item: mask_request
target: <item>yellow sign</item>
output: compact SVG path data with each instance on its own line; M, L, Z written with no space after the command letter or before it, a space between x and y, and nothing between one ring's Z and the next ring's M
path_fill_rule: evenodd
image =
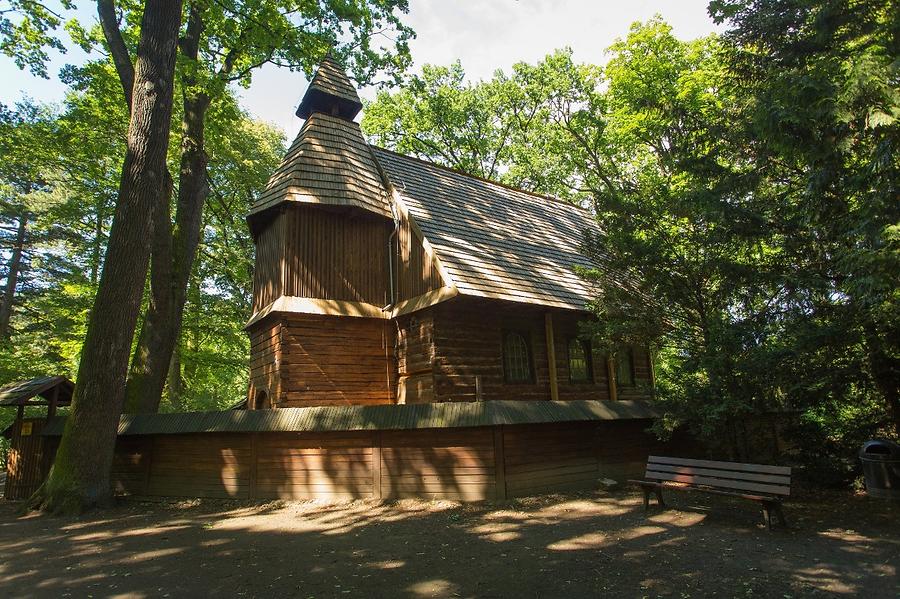
M22 422L20 432L20 436L24 437L25 436L29 436L32 434L33 422Z

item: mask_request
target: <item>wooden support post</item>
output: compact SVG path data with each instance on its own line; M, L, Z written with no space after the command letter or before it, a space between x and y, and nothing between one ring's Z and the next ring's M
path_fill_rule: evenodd
M372 453L373 489L373 498L377 500L383 499L382 486L382 436L380 431L375 431L372 436L372 444L373 448Z
M257 499L258 461L258 455L259 433L255 432L251 433L250 446L249 482L248 487L248 499L252 500Z
M610 400L615 401L618 399L617 394L617 383L615 373L614 359L611 356L607 358L607 372L609 391L609 396Z
M146 459L143 489L143 495L150 495L151 473L155 440L155 436L150 436L146 445Z
M48 408L47 417L49 419L55 416L58 401L59 393L60 386L58 384L53 390L49 404Z
M24 406L25 405L21 404L18 406L17 413L17 419L18 421L22 421L24 416Z
M552 401L558 401L559 399L557 372L552 314L550 311L545 314L545 331L550 383L550 393Z
M503 425L493 427L495 468L496 499L507 499L507 491L505 477L505 454L503 436Z

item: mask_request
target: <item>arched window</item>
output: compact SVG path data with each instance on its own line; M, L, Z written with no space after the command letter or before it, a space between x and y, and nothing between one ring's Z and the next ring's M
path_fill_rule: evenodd
M517 332L505 332L503 339L503 356L504 376L507 383L525 383L532 382L531 358L528 343L524 334Z
M259 390L256 394L254 405L254 409L261 410L267 409L271 409L271 405L269 399L268 393L264 390Z
M578 339L570 339L568 346L568 354L569 378L571 382L580 382L585 383L593 381L591 350L589 342Z
M616 381L619 386L630 386L634 385L633 357L631 348L629 348L618 351L615 356L616 370Z

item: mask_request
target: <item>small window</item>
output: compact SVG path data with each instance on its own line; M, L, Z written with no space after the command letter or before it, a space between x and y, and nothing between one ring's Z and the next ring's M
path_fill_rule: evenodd
M569 377L571 382L580 382L587 383L593 381L591 350L589 342L578 339L571 339L568 344L568 353Z
M630 386L634 385L633 357L631 349L626 349L618 352L615 359L616 365L616 377L618 385L623 386Z
M511 383L525 383L532 382L531 359L528 343L524 334L517 332L508 332L504 334L503 343L503 358L504 374L506 382Z
M269 400L268 393L264 390L259 390L257 393L255 398L254 409L260 410L264 410L271 409L271 405Z

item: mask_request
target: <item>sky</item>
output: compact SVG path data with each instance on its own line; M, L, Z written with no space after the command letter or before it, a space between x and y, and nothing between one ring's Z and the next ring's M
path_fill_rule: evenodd
M693 39L719 30L706 13L707 0L409 0L410 10L404 21L416 31L417 37L410 43L414 72L424 64L447 64L459 59L471 80L488 79L498 69L508 70L517 61L536 62L557 48L571 47L577 62L606 63L605 50L618 38L625 36L631 23L646 20L659 13L672 27L680 39ZM243 107L256 117L274 123L289 136L294 136L302 123L293 113L308 83L303 74L267 65L257 72L249 89L239 91ZM0 102L11 104L26 95L38 101L57 102L63 98L65 87L58 79L58 70L66 63L80 63L88 58L80 50L75 49L63 56L53 54L50 80L42 80L17 69L11 59L0 55ZM92 2L79 2L78 17L83 20L95 19ZM374 99L375 89L361 89L360 96Z

